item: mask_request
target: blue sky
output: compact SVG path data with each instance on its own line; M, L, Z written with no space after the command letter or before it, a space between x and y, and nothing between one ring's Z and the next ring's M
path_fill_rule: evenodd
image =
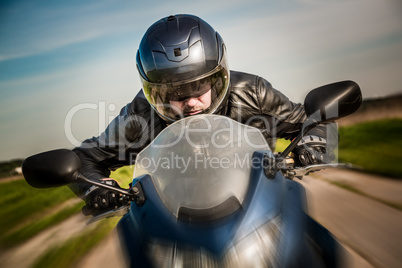
M301 102L308 91L321 85L341 80L352 79L360 84L365 98L392 94L402 92L402 5L400 0L305 0L269 1L265 0L199 1L104 1L14 1L0 1L0 160L22 158L35 153L56 148L72 148L85 138L98 135L125 104L132 100L141 87L135 65L135 54L143 34L150 25L159 19L172 14L185 13L198 15L209 23L221 34L228 48L229 62L231 69L253 73L264 77L295 102Z

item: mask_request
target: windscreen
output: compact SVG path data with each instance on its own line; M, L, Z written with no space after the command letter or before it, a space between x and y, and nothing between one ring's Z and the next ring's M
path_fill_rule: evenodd
M174 123L161 132L150 145L138 154L134 172L134 178L146 174L150 175L158 193L166 206L177 218L178 210L182 207L193 209L208 209L219 205L228 199L235 197L241 205L244 200L249 184L250 174L252 166L261 165L252 161L253 151L270 149L260 130L239 123L229 118L216 115L198 115L188 117Z

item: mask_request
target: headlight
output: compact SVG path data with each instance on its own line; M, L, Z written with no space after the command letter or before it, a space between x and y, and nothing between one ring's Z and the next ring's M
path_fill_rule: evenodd
M278 267L277 252L277 246L280 236L280 220L276 218L271 220L255 230L247 236L235 241L235 242L226 252L223 258L219 259L211 253L202 248L197 249L188 247L179 246L174 243L169 243L163 242L157 239L153 239L148 245L146 252L148 257L152 260L154 267L243 267Z

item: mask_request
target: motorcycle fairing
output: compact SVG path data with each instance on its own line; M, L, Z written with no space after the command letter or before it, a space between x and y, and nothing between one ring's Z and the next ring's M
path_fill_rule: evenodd
M146 198L145 204L141 208L132 203L130 212L122 218L117 227L120 238L126 249L132 265L138 267L151 266L151 261L146 251L154 242L170 245L188 250L207 252L217 260L222 259L233 246L265 224L272 222L279 222L279 237L274 249L275 253L275 262L290 265L297 263L298 267L303 263L307 265L313 264L309 246L306 244L305 233L306 228L305 199L305 193L303 187L298 183L285 179L281 173L277 172L274 178L269 179L265 176L263 167L253 167L250 176L250 184L244 201L239 209L223 218L208 222L192 223L181 221L169 212L157 192L150 176L146 175L138 178L143 188ZM271 151L258 151L254 153L253 158L263 159L264 155L272 156Z

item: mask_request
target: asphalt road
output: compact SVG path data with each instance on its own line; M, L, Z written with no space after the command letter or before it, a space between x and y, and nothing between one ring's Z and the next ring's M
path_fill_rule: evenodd
M301 182L305 187L308 197L309 214L323 225L336 236L341 243L353 253L352 267L402 267L402 211L385 204L379 200L398 202L402 197L402 185L400 181L377 178L374 182L371 175L349 171L326 171L322 173L305 177ZM337 181L351 186L365 194L358 194L331 184L329 181Z

